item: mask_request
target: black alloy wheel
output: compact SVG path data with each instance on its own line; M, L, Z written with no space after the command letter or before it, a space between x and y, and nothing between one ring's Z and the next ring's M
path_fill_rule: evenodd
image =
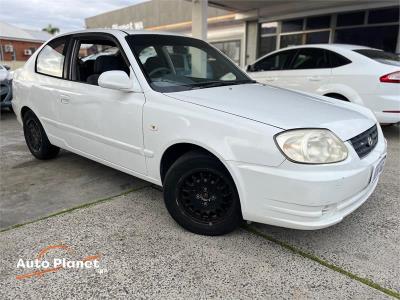
M59 152L60 148L55 146L51 144L43 127L36 115L31 111L27 111L23 117L23 128L25 140L28 147L33 156L39 159L44 160L54 158Z
M197 222L212 225L213 223L217 223L224 219L229 213L233 206L234 197L233 192L229 184L222 175L210 169L204 169L202 170L190 171L182 176L177 186L178 205L182 208L182 210Z
M186 229L197 234L208 235L220 235L228 233L232 231L241 223L242 219L239 196L236 187L232 178L221 162L214 157L206 153L195 151L185 154L176 160L166 173L163 186L165 204L169 212L176 222Z

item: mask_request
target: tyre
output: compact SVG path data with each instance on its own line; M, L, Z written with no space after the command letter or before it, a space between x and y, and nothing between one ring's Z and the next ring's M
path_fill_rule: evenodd
M33 156L38 159L45 160L50 159L56 157L59 152L60 148L52 145L49 141L47 136L38 118L31 110L25 113L23 120L23 128L25 140L28 147Z
M167 209L175 221L186 229L194 233L204 235L220 235L228 233L238 227L242 220L239 197L236 187L230 175L219 161L209 155L198 152L189 152L178 159L170 168L165 177L163 189L164 195L164 199Z

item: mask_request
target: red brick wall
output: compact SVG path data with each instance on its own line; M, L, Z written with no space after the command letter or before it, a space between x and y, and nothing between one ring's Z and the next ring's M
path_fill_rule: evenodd
M13 60L12 57L12 53L5 53L4 49L4 45L9 45L9 44L13 45L14 50L16 55L16 59L14 60L20 61L24 61L28 60L30 56L24 54L24 50L27 49L33 48L37 49L43 44L40 42L32 42L18 41L6 40L0 39L1 52L3 56L4 57L0 57L0 59L4 60L5 61L9 61Z

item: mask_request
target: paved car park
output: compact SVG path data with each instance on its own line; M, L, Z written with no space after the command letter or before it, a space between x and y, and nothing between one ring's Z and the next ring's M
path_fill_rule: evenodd
M400 296L400 223L399 218L400 184L400 130L398 126L383 128L388 142L388 160L377 189L368 201L340 224L318 231L299 231L258 224L252 224L223 237L204 237L187 232L174 223L164 208L161 192L142 181L65 151L57 159L45 162L34 160L25 146L21 129L10 112L1 115L0 227L4 230L0 235L0 298L53 298L57 297L96 298L237 298L298 298L381 299ZM101 270L66 270L18 281L15 277L25 271L16 268L18 258L28 259L36 256L41 248L56 244L65 244L74 250L71 256L101 255ZM30 223L16 228L19 224Z

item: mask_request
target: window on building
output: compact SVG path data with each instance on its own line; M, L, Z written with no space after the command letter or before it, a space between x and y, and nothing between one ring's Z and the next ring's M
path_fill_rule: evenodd
M270 22L266 23L262 23L261 26L261 35L268 34L275 34L277 31L278 22Z
M288 51L283 51L272 55L262 59L253 65L251 69L255 72L262 71L270 71L283 70L288 69L293 58L297 51L298 50L286 50Z
M260 41L259 50L259 57L260 57L271 52L276 50L276 44L277 40L276 36L267 36L265 37L261 37Z
M303 35L302 33L300 34L295 34L285 35L281 35L280 42L280 47L283 48L291 46L300 45L304 44L303 43Z
M329 68L329 65L326 51L324 49L312 48L304 48L299 50L291 66L291 69L312 69Z
M36 71L39 73L52 76L62 78L63 76L63 72L66 46L66 38L62 37L54 40L50 42L42 49L37 58L36 65Z
M325 16L323 16L311 17L307 18L306 23L306 29L309 30L316 29L320 29L329 28L330 26L331 20L331 16L329 15Z
M278 22L269 22L265 23L262 23L260 27L261 36L260 36L258 53L258 57L262 56L276 50L277 48L277 34Z
M399 13L400 15L399 7L395 7L393 8L374 10L369 11L368 19L368 23L370 24L385 23L395 22L399 22Z
M391 26L363 27L355 28L341 29L337 29L335 35L335 43L354 44L360 45L367 46L380 49L391 52L395 52L399 31L399 25L393 25Z
M236 40L232 41L229 41L210 43L226 55L238 65L240 65L240 49L241 44L240 40Z
M321 31L317 32L314 32L306 33L306 39L305 43L308 44L329 43L327 42L329 42L330 32L331 31Z
M364 24L365 18L365 11L360 11L362 12L356 12L344 13L338 14L337 19L337 27L345 26L349 26L360 25Z
M291 32L302 31L303 29L303 27L304 19L294 19L296 20L292 20L282 21L282 32L286 33L287 32Z

